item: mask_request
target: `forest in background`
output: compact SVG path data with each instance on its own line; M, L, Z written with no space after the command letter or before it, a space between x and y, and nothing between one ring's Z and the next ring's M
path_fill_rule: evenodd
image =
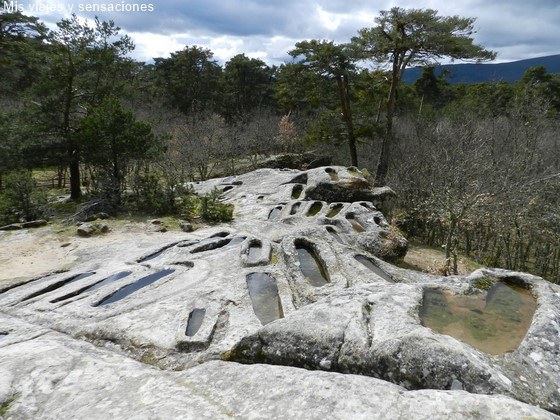
M189 216L196 205L185 182L239 173L260 167L272 154L313 152L317 157L332 156L332 163L366 168L378 183L379 155L388 156L383 182L399 194L389 219L410 238L447 249L448 263L442 272L450 275L456 267L458 252L474 258L481 264L531 272L556 282L560 282L560 142L559 138L560 78L541 67L532 68L516 83L451 84L428 67L414 84L393 83L395 73L382 66L362 65L391 54L368 55L369 33L364 29L348 45L316 40L298 42L290 53L295 61L276 67L240 53L221 66L209 50L193 45L147 64L130 59L133 43L112 21L87 24L74 17L61 21L55 30L49 30L35 18L1 10L0 27L0 218L3 224L53 215L52 199L67 189L75 203L103 200L108 212L128 211ZM53 172L51 189L38 188L33 174L45 170Z

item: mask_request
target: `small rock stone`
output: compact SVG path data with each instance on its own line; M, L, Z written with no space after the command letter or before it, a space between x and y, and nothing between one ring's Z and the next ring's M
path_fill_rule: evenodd
M89 237L95 234L96 233L96 229L92 224L88 223L83 223L78 227L77 231L78 235L84 237Z
M8 231L19 230L23 229L23 225L20 223L17 223L13 224L1 227L0 228L1 231Z
M36 220L34 221L26 222L22 224L23 228L35 228L42 227L47 225L47 221L45 220Z
M183 232L193 232L194 230L194 228L192 224L185 221L180 221L180 227Z
M105 223L98 223L96 227L102 233L106 233L110 231L110 230L109 226Z

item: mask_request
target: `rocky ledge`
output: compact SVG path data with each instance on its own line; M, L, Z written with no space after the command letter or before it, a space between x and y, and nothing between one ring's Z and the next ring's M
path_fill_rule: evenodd
M560 410L560 288L538 277L501 270L480 270L466 277L438 277L392 266L406 253L407 241L387 223L379 209L388 207L393 193L387 189L373 190L358 169L332 166L303 171L262 169L245 175L192 184L201 194L219 187L224 202L235 204L234 222L156 241L148 251L132 243L118 243L87 255L69 271L0 286L0 412L6 418L139 418L303 417L316 418L445 418L518 417L555 418Z

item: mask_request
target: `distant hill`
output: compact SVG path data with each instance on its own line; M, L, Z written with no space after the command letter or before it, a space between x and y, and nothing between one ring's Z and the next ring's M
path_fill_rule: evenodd
M436 75L440 75L443 69L450 71L447 78L450 83L465 83L469 84L483 82L488 82L505 81L509 83L513 83L520 79L528 68L542 65L546 67L549 73L560 73L560 55L554 55L529 59L506 63L494 64L456 64L436 66ZM422 67L416 67L405 70L403 81L410 84L414 83L422 73Z

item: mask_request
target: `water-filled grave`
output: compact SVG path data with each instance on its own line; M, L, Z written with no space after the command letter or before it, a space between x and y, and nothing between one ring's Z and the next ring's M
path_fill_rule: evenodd
M280 214L282 210L282 207L274 207L269 214L268 219L269 220L273 220L277 218Z
M330 226L327 226L326 229L327 231L338 243L343 244L344 244L344 242L342 238L340 236L336 229Z
M299 266L303 274L314 287L319 287L323 286L329 282L329 278L326 270L318 257L312 247L303 242L296 241L295 245L300 265Z
M301 206L301 202L297 202L292 206L290 211L290 215L296 215L299 210Z
M347 213L346 218L351 225L354 230L355 231L359 233L365 232L366 230L362 224L355 219L355 215L352 213Z
M197 308L190 312L185 333L185 335L191 337L195 335L199 330L203 323L206 312L205 308Z
M101 306L113 303L121 300L136 292L141 289L150 285L154 283L162 278L171 274L176 270L170 269L164 269L141 278L132 283L127 285L101 300L101 301L93 306Z
M131 271L123 271L110 276L100 281L93 284L80 289L55 299L50 302L55 303L67 300L78 295L96 290L102 287L117 281L131 274Z
M22 300L22 302L26 301L45 294L51 292L60 288L64 286L78 281L91 276L95 274L95 272L85 273L81 274L53 283L45 288L33 293Z
M192 255L193 254L210 251L226 247L227 246L232 246L237 245L243 242L247 238L242 236L238 236L231 239L223 238L215 235L212 237L204 240L199 243L198 246L190 251Z
M332 181L338 181L339 179L337 171L332 168L326 168L325 171L330 177Z
M299 199L303 191L304 185L300 184L296 185L295 185L292 190L292 199Z
M250 264L255 264L260 260L262 251L262 245L260 242L252 241L248 249L247 262Z
M522 341L530 327L537 304L536 300L529 290L501 281L493 284L486 292L473 295L455 295L451 292L432 289L425 289L420 316L423 325L441 334L445 334L460 340L489 354L496 355L514 351Z
M328 214L327 212L327 217L330 218L335 217L343 208L344 207L343 204L339 203L337 203L330 207Z
M272 276L266 273L253 273L246 276L247 285L254 312L263 326L284 316L281 302L276 281Z
M323 206L324 205L320 202L314 202L311 206L307 214L307 216L316 216L321 210Z
M354 258L359 262L366 267L371 271L377 275L385 280L390 282L394 282L394 279L387 273L378 266L369 258L365 256L361 255L356 255Z

